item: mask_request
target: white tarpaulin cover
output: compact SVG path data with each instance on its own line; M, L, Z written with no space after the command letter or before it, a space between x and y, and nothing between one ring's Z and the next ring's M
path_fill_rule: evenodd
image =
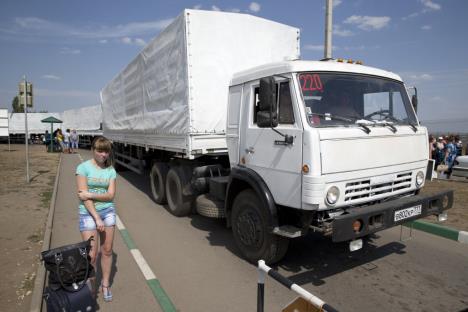
M28 123L28 134L43 134L46 130L50 131L52 126L48 123L42 123L41 120L51 116L56 118L62 121L62 113L27 113ZM11 113L9 123L10 121L9 128L10 134L25 134L25 118L24 113ZM54 124L54 130L58 128L62 128L61 124Z
M9 126L8 113L8 109L5 109L1 108L0 111L0 137L8 137L9 135Z
M63 124L62 129L76 129L79 133L89 131L97 131L100 129L102 121L102 110L101 105L94 105L96 106L91 106L74 109L67 110L63 112Z
M136 58L101 91L104 135L114 140L184 151L189 154L195 149L194 136L222 137L214 148L227 148L224 140L229 83L233 73L268 63L299 58L299 30L293 27L245 14L211 11L185 10L138 54ZM214 146L198 146L203 150Z

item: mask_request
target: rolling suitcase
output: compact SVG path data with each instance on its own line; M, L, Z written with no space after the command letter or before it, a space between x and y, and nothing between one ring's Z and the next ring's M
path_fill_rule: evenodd
M67 291L61 288L55 290L47 286L44 292L44 298L46 302L47 312L79 312L77 311L86 312L96 311L96 300L93 295L88 284L87 284L76 292Z

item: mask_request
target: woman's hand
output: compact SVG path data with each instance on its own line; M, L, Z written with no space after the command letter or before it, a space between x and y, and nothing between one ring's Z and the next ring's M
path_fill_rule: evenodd
M95 220L97 230L100 232L103 232L105 228L105 227L104 223L100 217L97 217Z
M93 198L93 194L87 191L79 191L78 194L79 199L83 201L88 200L92 200Z

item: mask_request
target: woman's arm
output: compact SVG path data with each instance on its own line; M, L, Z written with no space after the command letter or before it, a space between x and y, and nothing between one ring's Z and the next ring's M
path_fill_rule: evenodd
M79 194L79 198L84 201L87 200L103 201L108 202L113 200L115 195L116 185L115 179L110 179L108 189L106 193L102 193L102 194L88 192L87 189Z
M83 199L81 198L82 194L87 193L88 193L87 178L83 176L77 175L78 195L79 199L82 200L84 205L88 211L95 221L96 222L96 226L98 231L103 231L104 229L104 224L102 220L96 210L93 201L90 199Z

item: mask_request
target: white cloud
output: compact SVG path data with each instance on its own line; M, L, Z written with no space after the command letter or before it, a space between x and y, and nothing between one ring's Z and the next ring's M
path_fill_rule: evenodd
M241 10L237 8L234 8L230 10L231 12L236 13L240 13L241 11Z
M107 44L108 42L108 40L106 39L101 39L103 40L99 40L99 43L103 44Z
M145 46L146 44L145 40L138 38L124 37L120 39L120 42L124 44L131 45L141 46Z
M251 2L249 5L249 10L256 13L257 12L259 12L261 8L261 5L256 2Z
M77 49L67 48L69 47L65 47L60 49L60 53L62 54L77 55L81 53L81 50Z
M342 3L342 0L334 0L333 2L333 6L334 8L338 6Z
M441 9L441 5L434 2L430 0L420 0L423 5L424 5L426 11L427 10L432 11L436 11Z
M1 30L4 32L21 35L49 37L61 37L87 39L98 39L103 40L112 38L116 38L146 35L154 35L172 22L173 18L146 22L133 22L125 24L111 26L102 24L100 25L90 25L70 26L66 24L53 22L35 17L27 17L23 18L17 17L14 24L11 29Z
M420 28L423 30L431 30L432 28L433 27L429 25L425 25Z
M424 14L429 12L438 11L442 9L441 5L430 0L419 0L423 5L424 8L421 10L417 12L415 12L407 16L402 18L404 20L411 19L409 18L414 18L422 14Z
M214 5L210 8L214 11L220 11L222 10L218 7Z
M305 50L316 51L324 51L324 45L314 45L308 44L310 45L305 45L304 48Z
M346 29L342 29L340 25L333 25L333 34L337 36L343 37L347 37L352 36L355 34L351 31Z
M43 75L42 78L47 79L55 80L59 80L62 79L58 76L50 74L45 74L47 75Z
M144 40L140 38L135 38L134 43L139 46L145 46L146 44L145 40Z
M132 39L129 37L122 37L120 41L125 44L130 44L128 45L132 44Z
M348 17L343 23L355 25L359 28L365 30L378 30L383 28L387 26L390 22L391 18L387 16L361 16L355 15Z
M202 5L200 4L196 4L198 5L193 6L193 9L198 10L202 8Z
M413 81L429 81L433 80L433 76L429 74L413 74L408 77Z

